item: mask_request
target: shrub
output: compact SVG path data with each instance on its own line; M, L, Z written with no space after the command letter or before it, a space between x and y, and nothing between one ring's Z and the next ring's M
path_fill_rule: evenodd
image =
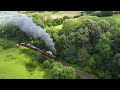
M72 18L78 18L82 15L77 15Z
M49 68L50 64L49 60L45 60L43 63L43 66L45 69Z
M60 78L65 79L75 79L76 78L76 74L73 68L71 67L64 67L63 71L60 75Z
M59 66L54 66L50 71L49 73L51 77L51 78L56 79L60 79L60 78L59 74L60 76L60 72L61 74L63 70L62 69L62 68L57 67Z
M55 62L53 63L51 63L49 67L50 71L56 64Z
M84 68L84 71L89 73L92 72L92 69L88 66Z
M49 62L52 63L55 61L53 59L49 59Z
M65 16L64 15L63 20L68 19L71 17Z
M32 75L33 71L35 71L36 67L36 63L35 65L34 61L27 61L29 62L25 62L25 66L28 72L30 72Z
M49 68L50 69L49 73L51 77L51 78L56 79L74 79L78 76L75 75L77 75L72 67L64 67L62 64L58 63L52 63Z

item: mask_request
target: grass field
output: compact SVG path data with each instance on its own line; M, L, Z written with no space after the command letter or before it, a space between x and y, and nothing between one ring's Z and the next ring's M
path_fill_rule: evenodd
M56 18L61 18L65 16L72 17L78 15L80 15L80 11L60 11L58 12L54 14L53 13L51 17L55 19Z
M25 64L26 62L30 62L31 58L30 56L24 53L21 53L20 48L22 47L17 47L16 44L12 43L9 42L2 39L0 39L0 78L3 79L41 79L50 78L46 75L48 74L42 69L41 64L36 61L34 61L35 66L34 70L30 72L26 66Z
M109 17L112 18L118 22L120 23L120 14L115 14Z

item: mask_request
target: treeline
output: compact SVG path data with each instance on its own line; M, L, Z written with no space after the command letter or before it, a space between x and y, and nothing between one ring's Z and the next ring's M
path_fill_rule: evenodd
M101 17L112 16L114 14L120 14L120 11L83 11L84 14L88 14L88 15Z
M63 18L59 18L53 19L51 16L52 13L48 12L43 12L45 13L38 13L28 14L29 17L30 15L35 23L43 28L49 27L52 26L56 26L62 24L65 19L69 19L71 17L65 16Z

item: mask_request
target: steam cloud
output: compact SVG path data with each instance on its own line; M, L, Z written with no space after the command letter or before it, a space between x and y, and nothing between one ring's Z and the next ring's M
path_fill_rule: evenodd
M53 40L50 36L46 31L46 30L43 29L39 26L38 26L33 22L31 17L24 16L19 14L18 13L13 11L14 12L10 11L5 11L3 12L4 11L0 12L0 17L2 20L2 24L3 26L9 22L9 21L13 24L17 25L20 29L22 31L28 34L29 35L34 37L35 38L39 38L45 42L45 43L49 48L51 50L55 53L56 53L56 49L55 49Z

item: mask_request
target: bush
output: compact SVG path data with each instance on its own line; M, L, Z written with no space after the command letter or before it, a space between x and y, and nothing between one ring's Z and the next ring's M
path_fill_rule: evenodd
M49 60L45 60L43 63L43 66L45 69L49 68L50 64Z
M49 62L52 63L55 61L53 59L49 59Z
M74 79L78 77L76 73L72 67L68 67L64 66L60 63L54 62L52 60L48 61L50 60L45 60L43 63L44 68L47 69L48 73L49 73L51 78L54 79Z
M68 19L71 17L65 16L64 15L63 20Z
M30 72L32 75L33 73L34 72L36 68L36 63L35 65L34 61L27 61L29 62L25 62L25 66L28 72Z
M52 63L49 68L50 69L49 73L51 77L51 78L56 79L74 79L78 76L75 75L77 75L72 67L66 67L59 63Z
M78 18L82 15L77 15L72 18Z
M76 74L73 68L71 67L64 67L63 71L60 75L60 78L65 79L75 79L76 78Z
M84 68L84 71L90 73L92 72L92 69L88 66Z
M60 79L60 75L59 77L60 73L62 73L63 69L58 67L59 66L54 66L50 71L49 73L51 78L54 79Z
M52 20L53 26L55 26L59 25L63 23L63 18L56 18L58 19L54 19Z
M111 16L113 15L113 11L100 11L100 17Z
M53 63L51 63L49 67L50 71L56 64L55 62Z

